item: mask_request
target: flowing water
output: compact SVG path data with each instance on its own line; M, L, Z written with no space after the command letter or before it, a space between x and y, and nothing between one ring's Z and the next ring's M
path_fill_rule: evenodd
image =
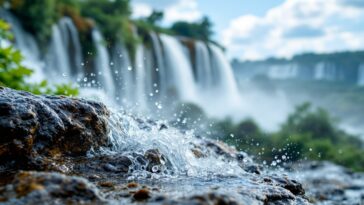
M360 65L360 66L358 70L358 85L360 86L364 86L364 64Z

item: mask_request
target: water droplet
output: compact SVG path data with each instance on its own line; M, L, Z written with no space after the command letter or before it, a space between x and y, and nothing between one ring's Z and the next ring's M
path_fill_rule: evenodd
M86 81L88 80L86 76L83 80L84 82L88 82Z
M152 168L152 172L156 173L157 171L158 173L159 167L157 166L153 166Z
M230 134L230 137L233 138L234 138L234 134Z
M127 69L130 71L132 70L132 67L130 66L129 65Z
M67 77L67 74L63 73L62 75L63 77Z

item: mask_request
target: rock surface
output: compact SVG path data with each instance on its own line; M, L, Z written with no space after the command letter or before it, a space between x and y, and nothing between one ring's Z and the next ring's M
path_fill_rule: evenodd
M104 204L106 203L95 186L91 184L84 179L77 177L71 177L56 173L23 171L16 174L12 183L0 189L0 204L26 204L30 205L45 204Z
M0 87L0 164L12 167L16 167L20 164L22 169L32 169L46 166L52 163L50 161L62 156L85 155L88 150L93 147L98 147L107 144L107 120L109 113L103 104L85 100L65 97L45 96L37 96L26 92L13 90L6 88Z
M302 162L304 163L296 164L290 168L293 168L292 175L303 183L303 187L307 190L307 195L310 199L310 200L316 204L324 205L328 204L333 205L360 205L364 204L364 173L355 173L341 166L328 162Z

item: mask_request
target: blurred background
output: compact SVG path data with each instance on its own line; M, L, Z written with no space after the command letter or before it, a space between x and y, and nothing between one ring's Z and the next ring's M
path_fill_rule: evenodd
M101 100L114 109L137 114L149 118L165 120L183 130L193 130L197 135L220 139L255 156L264 163L274 166L287 162L306 160L329 160L360 171L364 171L364 126L364 0L257 0L253 2L245 0L157 0L0 0L0 85L28 91L38 94L60 94Z

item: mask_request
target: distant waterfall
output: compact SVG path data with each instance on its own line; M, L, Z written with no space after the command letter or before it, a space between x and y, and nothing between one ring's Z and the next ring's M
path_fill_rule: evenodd
M336 80L337 76L336 69L334 65L330 65L329 63L322 62L317 64L316 65L314 69L314 79L317 80Z
M123 44L119 43L119 44L115 45L112 57L113 67L115 71L114 76L116 82L115 86L119 89L116 90L116 98L117 103L124 105L130 106L134 100L133 97L133 88L134 84L133 75L132 64L131 64L129 55L127 51L127 50Z
M293 64L288 64L286 65L274 65L269 67L269 69L268 74L270 78L275 79L289 79L296 78L298 75L298 69L297 65Z
M68 54L67 47L66 48L67 43L65 39L63 37L60 29L58 25L53 25L52 30L52 37L51 44L47 58L47 66L51 67L52 69L52 74L54 77L65 76L70 76L71 72L71 67Z
M195 63L196 71L196 79L198 86L199 84L200 89L205 89L212 86L213 84L213 77L209 53L208 48L206 44L201 42L196 42L195 47L195 51L196 59Z
M96 29L95 28L92 32L92 36L93 40L96 50L95 64L94 65L96 71L96 75L100 85L109 97L114 98L115 94L115 86L112 72L110 66L110 62L109 55L107 49L105 45L105 42L100 32Z
M147 80L146 71L145 50L141 44L137 47L135 67L135 71L136 75L135 74L136 89L134 93L135 93L136 97L136 101L137 109L139 112L143 112L147 110L147 98L146 89L147 87L146 82Z
M15 45L18 49L22 51L22 55L24 56L24 65L34 70L34 75L28 80L38 82L46 78L43 73L43 69L44 65L40 58L40 52L36 42L34 38L29 33L25 32L20 23L13 15L8 12L4 10L0 9L0 17L9 23L15 39Z
M166 83L168 88L167 87L168 92L172 92L171 95L177 94L182 100L195 102L197 97L195 83L192 70L191 63L188 58L183 51L183 47L177 39L167 35L161 35L161 38L163 45L165 53L165 58L166 66L169 70L167 79L168 83Z
M155 55L157 68L154 68L157 73L158 80L152 85L157 88L158 88L158 92L159 96L166 96L167 94L166 88L167 88L168 81L167 77L168 77L167 71L165 65L164 56L162 50L162 48L159 37L158 36L156 33L152 32L151 34L151 38L153 47L153 51Z
M210 46L212 53L212 68L217 71L219 78L218 82L213 82L218 84L219 85L218 89L220 93L217 93L217 95L224 96L226 97L225 100L230 103L239 103L240 101L240 97L238 89L234 75L230 64L224 55L221 49L214 45Z
M82 52L78 31L71 19L68 17L64 17L60 20L59 25L60 29L64 38L68 50L66 51L70 52L70 64L72 68L74 68L71 72L73 71L73 75L75 74L79 76L83 75L82 65L83 61Z
M99 99L110 105L116 105L124 109L141 113L164 113L163 107L173 108L174 103L185 102L195 103L205 109L206 113L219 116L233 113L241 103L240 96L231 67L220 48L212 44L190 39L188 46L185 41L176 37L164 34L150 33L148 38L151 44L138 44L133 60L122 42L118 42L107 47L101 32L94 28L90 34L95 51L93 55L85 56L86 62L81 54L91 51L83 51L78 31L71 18L65 17L61 18L59 22L51 27L52 34L48 45L43 46L45 52L40 53L32 36L23 31L21 25L10 15L6 15L8 20L13 26L17 47L23 52L28 63L39 65L34 67L29 66L45 76L38 79L48 79L52 82L79 81L81 90L81 96ZM138 35L136 28L134 34Z
M360 86L364 86L364 64L361 64L358 69L358 85Z

